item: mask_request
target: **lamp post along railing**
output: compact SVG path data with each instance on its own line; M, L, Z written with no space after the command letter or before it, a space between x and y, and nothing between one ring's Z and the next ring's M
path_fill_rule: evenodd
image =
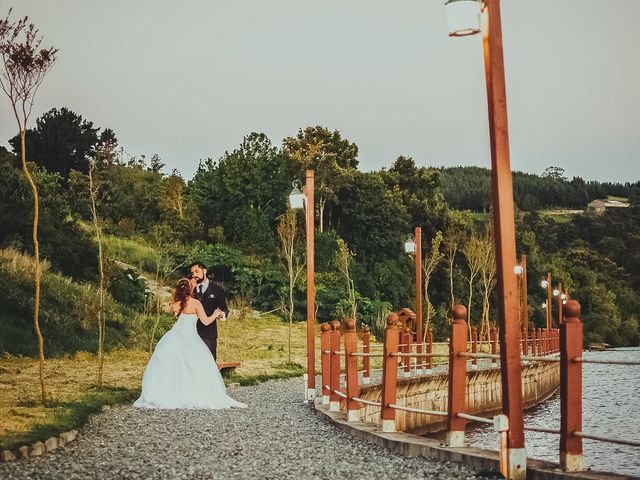
M305 193L307 198L305 215L306 223L306 249L307 253L306 257L307 275L307 370L308 376L307 393L306 398L312 401L315 397L315 288L314 255L314 211L315 207L314 198L314 174L313 170L306 170L306 176Z
M520 350L519 305L517 279L514 269L516 262L515 231L515 214L513 202L513 188L509 154L508 121L500 7L500 0L484 0L480 2L469 0L448 0L447 13L451 13L450 22L464 9L467 13L467 19L471 21L478 8L482 8L482 27L470 23L468 28L458 25L450 28L449 36L464 36L482 31L483 39L487 93L491 163L493 221L495 236L497 275L497 290L501 299L499 303L501 372L503 409L509 420L509 429L507 433L507 465L502 473L509 479L526 479L526 452L525 447Z
M416 359L416 365L423 365L425 359L420 356L422 352L423 335L422 330L423 326L422 303L422 238L421 227L415 227L415 234L414 234L416 246L415 255L415 271L416 297L415 302L416 324L416 351L418 355ZM425 369L422 367L416 367L420 370Z
M293 209L298 209L305 208L306 257L307 281L307 380L305 395L305 401L309 401L315 399L315 378L316 374L315 361L315 284L314 261L314 230L315 226L314 215L314 174L313 170L306 170L304 192L300 191L300 184L297 180L293 182L293 188L289 196L289 206Z

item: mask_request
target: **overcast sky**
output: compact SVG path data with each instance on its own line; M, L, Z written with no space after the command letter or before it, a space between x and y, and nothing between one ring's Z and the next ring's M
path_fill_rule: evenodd
M486 95L480 37L448 38L444 0L0 0L2 13L14 6L14 15L29 15L45 37L45 44L59 47L59 59L38 94L33 119L53 107L68 107L96 125L114 129L122 146L133 155L158 153L169 168L176 168L190 179L200 158L217 157L237 147L245 135L253 131L265 132L276 145L306 125L321 125L337 130L360 147L360 167L366 171L390 165L398 155L411 155L419 166L489 165ZM616 181L640 181L640 59L637 27L640 16L640 0L502 0L512 168L539 174L550 164L565 168L567 176ZM0 138L3 142L17 132L6 99L0 103Z

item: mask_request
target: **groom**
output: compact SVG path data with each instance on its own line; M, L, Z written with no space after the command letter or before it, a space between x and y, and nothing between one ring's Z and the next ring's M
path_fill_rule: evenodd
M226 302L224 290L219 286L210 281L207 275L207 270L203 263L199 262L193 262L189 267L190 275L191 279L195 281L195 287L191 295L201 302L207 316L213 315L218 318L224 321L229 313ZM197 322L197 332L211 352L215 360L217 356L217 339L218 335L217 320L206 326L199 320Z

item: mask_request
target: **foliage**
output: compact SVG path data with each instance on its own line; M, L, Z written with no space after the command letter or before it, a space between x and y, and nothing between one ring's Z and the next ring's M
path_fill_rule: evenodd
M291 188L291 167L289 159L275 148L265 134L253 133L245 137L238 149L227 153L218 161L208 160L201 162L195 175L189 184L189 190L206 230L222 226L226 239L252 252L274 252L276 244L275 232L276 220L285 210L286 198Z
M542 176L520 172L514 172L513 179L514 199L518 208L525 211L553 208L584 209L590 201L612 195L627 198L636 199L640 198L640 182L612 183L592 181L586 181L578 176L569 180L564 177L564 171L559 167L548 167ZM439 168L440 181L445 199L452 208L477 212L485 212L489 210L491 189L490 170L478 167Z
M73 169L87 174L89 167L89 159L95 157L99 144L99 128L93 126L93 122L86 120L80 115L64 107L59 109L55 108L51 109L36 120L36 127L26 131L26 142L29 159L49 172L59 174L66 180ZM16 155L20 152L20 139L18 135L9 141Z
M139 275L135 269L127 268L123 268L112 261L107 264L106 271L108 290L112 297L118 302L126 306L132 310L140 313L144 311L146 300L147 281Z
M46 261L42 267L42 300L41 321L45 350L51 356L57 356L82 350L87 351L97 351L96 333L97 328L96 306L98 303L98 290L90 285L77 284L70 279L52 271ZM0 304L0 322L3 327L0 331L0 351L31 356L37 354L37 345L33 338L31 318L33 313L33 292L30 287L34 265L33 258L24 255L13 249L1 249L0 254L0 287L3 292L3 300ZM110 334L105 341L107 349L126 343L129 312L118 305L108 294L105 299L105 315Z

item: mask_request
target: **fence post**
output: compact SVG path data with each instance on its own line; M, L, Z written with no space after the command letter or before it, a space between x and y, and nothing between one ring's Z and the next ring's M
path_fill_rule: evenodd
M473 327L472 330L472 342L471 349L472 353L477 353L478 351L478 332L477 327ZM476 369L478 368L478 360L477 358L473 358L471 364L471 368L475 370Z
M370 384L370 356L363 356L363 373L362 384ZM370 326L364 326L362 335L363 349L363 353L367 354L370 353Z
M397 379L398 361L398 357L390 354L398 352L398 342L399 338L397 325L398 319L397 314L393 313L387 317L387 326L385 332L383 362L382 382L381 405L381 424L383 432L396 432L395 417L395 410L388 405L395 403L396 399Z
M407 326L404 330L404 342L406 346L404 350L407 354L412 352L412 337L411 328ZM404 369L404 376L409 377L411 374L411 363L412 357L407 356L403 358L405 358Z
M583 446L581 437L574 435L575 431L582 432L582 363L573 361L577 357L582 357L583 327L580 317L580 304L574 300L569 300L565 306L564 311L565 316L561 328L560 370L561 412L560 463L563 471L582 471Z
M491 351L492 355L496 355L497 353L497 337L498 337L496 328L495 327L491 327L490 331L491 341ZM493 357L492 362L492 366L497 366L497 359Z
M543 329L539 327L538 332L538 343L539 347L538 351L540 356L544 356L545 355L544 342L543 333Z
M452 310L453 318L449 348L449 367L448 390L447 445L454 447L464 447L464 438L465 420L457 416L458 413L465 413L466 385L466 366L467 362L466 357L458 355L467 350L467 324L465 320L467 312L466 308L462 305L455 305Z
M322 405L329 405L330 401L330 371L331 355L330 351L331 345L331 326L327 323L322 323L320 327L321 331L320 340L321 362L322 390Z
M356 332L356 321L350 318L345 321L344 345L345 359L345 365L347 404L347 420L350 422L359 421L360 403L352 399L359 396L358 371L358 357L350 354L357 353L358 347L358 340Z
M536 356L536 330L534 327L531 332L531 352L532 356Z
M429 354L426 358L426 369L425 373L430 374L432 373L432 358L430 354L434 353L433 352L433 334L432 329L430 326L427 331L427 336L426 353Z
M334 392L340 389L340 355L336 354L340 349L340 339L341 335L340 328L341 330L340 322L334 320L331 324L332 329L331 333L330 342L331 359L330 366L330 411L340 411L340 396Z

